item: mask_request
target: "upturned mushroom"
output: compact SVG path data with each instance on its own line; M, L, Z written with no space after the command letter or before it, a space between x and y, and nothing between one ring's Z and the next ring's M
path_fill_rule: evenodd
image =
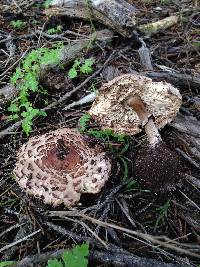
M111 169L111 162L104 151L102 146L96 143L88 137L80 134L77 130L65 128L62 128L42 135L31 138L27 143L22 146L18 153L18 160L14 169L14 174L17 182L22 189L28 194L32 195L37 198L42 199L44 203L53 205L54 206L64 203L65 206L70 207L76 204L80 199L81 193L90 193L95 194L99 192L109 177Z
M156 192L164 192L172 190L175 186L176 182L179 178L179 162L175 153L169 150L165 143L163 142L158 130L173 120L179 110L182 100L181 96L178 90L170 84L166 82L154 82L148 77L131 74L127 74L118 77L103 85L98 96L94 102L89 113L105 129L110 128L119 133L124 133L130 135L138 134L144 126L149 142L147 146L139 151L134 161L135 174L139 181Z

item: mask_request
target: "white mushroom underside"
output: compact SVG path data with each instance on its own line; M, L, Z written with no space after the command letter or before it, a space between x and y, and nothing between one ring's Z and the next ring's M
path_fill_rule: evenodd
M153 115L155 119L155 123L158 128L162 128L174 118L180 107L182 99L179 91L170 84L165 82L154 82L149 78L132 74L125 74L114 79L103 86L100 90L100 92L93 104L89 112L101 125L103 129L112 128L117 133L136 134L141 131L140 123L141 124L139 117L133 109L127 105L127 98L132 95L139 95L144 103L149 114Z
M111 167L110 161L102 150L101 146L97 145L93 148L89 147L83 136L75 130L67 129L63 128L40 136L31 138L27 143L23 145L18 154L18 161L15 166L14 173L17 182L20 186L23 189L29 194L44 200L44 203L51 204L56 206L62 203L69 207L78 202L82 193L98 193L109 178ZM58 139L61 139L74 148L73 153L80 156L81 162L68 171L63 170L59 170L48 164L44 165L44 161L53 145L56 148Z

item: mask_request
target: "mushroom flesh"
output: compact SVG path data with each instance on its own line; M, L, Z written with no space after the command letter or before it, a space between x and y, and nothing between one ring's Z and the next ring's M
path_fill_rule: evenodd
M56 206L62 203L68 207L75 205L80 199L81 193L98 193L108 179L111 171L111 162L104 151L103 147L89 137L80 134L77 130L65 128L62 128L42 135L31 138L27 143L22 146L18 153L18 160L14 169L14 174L17 182L22 189L27 193L43 200L44 203Z

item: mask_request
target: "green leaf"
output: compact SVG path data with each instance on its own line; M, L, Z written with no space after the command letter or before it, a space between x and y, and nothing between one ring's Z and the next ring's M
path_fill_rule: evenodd
M82 115L82 116L79 120L80 127L80 131L83 132L85 131L87 124L91 118L92 117L88 114L86 114Z
M93 70L92 66L94 63L94 61L91 57L90 59L86 59L82 66L80 68L80 72L84 74L88 74L92 72Z
M43 117L47 116L47 113L44 111L40 111L42 110L38 111L38 115L45 116Z
M73 68L75 68L79 67L81 63L80 60L77 59L74 61Z
M22 123L22 128L23 130L26 134L28 136L32 129L32 122L26 119L24 119Z
M131 191L136 188L137 184L137 181L135 180L131 180L130 182L129 180L125 187L126 192L129 191Z
M68 77L72 79L77 77L77 70L75 68L71 68L68 73Z
M18 114L16 114L8 116L8 119L11 120L16 120L20 117L19 116Z
M15 263L15 261L2 261L4 262L0 262L0 267L4 267L9 266Z
M46 0L44 3L44 5L45 9L49 8L50 4L51 4L52 0Z
M29 89L30 90L34 92L38 91L38 83L37 79L33 73L29 72L30 73L27 73L25 77L24 78L24 79L26 83L26 85Z
M15 85L18 79L22 78L23 76L22 70L20 68L16 68L15 72L10 79L11 83Z
M128 177L128 166L127 162L124 157L119 157L119 158L123 164L123 176L122 181L126 181Z
M89 254L89 245L87 244L82 244L81 246L77 246L70 250L64 252L62 258L64 262L66 267L87 267L88 263L88 259L86 258Z
M20 111L20 109L17 103L11 103L9 107L8 106L8 111L13 112L11 113L16 113Z
M62 262L56 259L52 259L54 260L48 260L48 266L46 267L63 267L63 266Z
M56 29L55 28L51 28L47 30L47 33L50 35L52 35L56 33Z
M29 95L27 91L25 90L21 90L19 95L20 103L22 104L27 102L28 100L28 95Z
M10 22L10 25L15 29L20 29L22 28L27 24L21 20L18 20L14 21L14 20Z

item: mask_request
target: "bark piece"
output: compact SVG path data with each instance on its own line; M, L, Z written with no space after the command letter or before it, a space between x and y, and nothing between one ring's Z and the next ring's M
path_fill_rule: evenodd
M7 85L0 89L0 108L4 106L10 101L16 97L19 91L19 90L12 85L11 84L7 84Z
M200 86L200 75L191 75L175 71L176 70L170 69L169 70L163 71L145 71L144 74L145 75L153 79L154 80L159 81L166 80L166 81L171 83L175 86L179 87L188 88L188 86L191 88L196 89L198 93Z
M134 28L135 28L136 21L135 17L136 13L136 9L132 5L127 2L123 0L94 0L90 1L84 0L53 0L51 3L50 8L46 10L46 14L51 16L52 15L65 15L65 16L89 19L91 18L96 20L113 29L125 37L130 37Z

